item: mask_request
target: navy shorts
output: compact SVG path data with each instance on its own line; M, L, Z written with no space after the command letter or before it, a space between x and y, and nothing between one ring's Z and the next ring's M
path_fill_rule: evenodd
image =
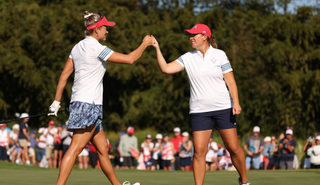
M236 118L234 114L233 116L232 109L233 108L229 108L229 109L214 111L202 113L192 113L190 114L191 126L193 132L196 131L212 130L213 128L213 120L215 120L215 128L218 130L225 129L236 128Z
M191 166L191 157L187 157L185 158L180 158L180 166Z
M162 160L161 164L162 164L163 167L167 167L171 166L171 160Z

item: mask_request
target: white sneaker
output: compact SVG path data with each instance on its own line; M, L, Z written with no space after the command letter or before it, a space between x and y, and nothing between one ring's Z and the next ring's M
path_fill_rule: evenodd
M131 185L129 181L126 181L122 184L125 185ZM138 182L137 182L132 185L142 185Z
M238 185L250 185L249 181L245 182L245 183L240 181L240 178L238 178Z
M20 160L16 160L15 163L20 165L21 164Z

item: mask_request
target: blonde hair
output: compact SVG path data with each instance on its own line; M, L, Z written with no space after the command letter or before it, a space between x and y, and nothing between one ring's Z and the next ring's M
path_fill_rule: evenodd
M92 30L87 30L86 28L89 26L94 24L100 20L100 15L96 13L90 13L87 11L85 11L82 15L82 16L84 19L84 26L85 30L84 32L84 36L89 36L93 34L94 33L94 29ZM89 15L92 14L91 16L87 16L88 15ZM87 17L85 18L86 15Z

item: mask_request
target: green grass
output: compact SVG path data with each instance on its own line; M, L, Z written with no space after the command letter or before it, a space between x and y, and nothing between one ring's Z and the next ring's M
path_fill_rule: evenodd
M35 167L24 166L8 163L0 162L0 185L35 185L39 184L44 185L55 184L58 174L58 169L46 169ZM319 184L320 176L320 170L306 170L284 171L277 170L275 171L265 171L262 170L258 171L249 171L248 174L249 179L252 185L290 185L294 184L313 185ZM170 171L171 172L161 171L149 171L127 170L116 170L116 173L121 183L127 180L132 183L139 182L144 185L194 185L192 172ZM111 184L100 170L93 169L81 170L75 167L72 172L67 182L67 185L83 185L106 184ZM237 172L231 171L218 171L214 172L207 172L204 185L236 185L238 176Z

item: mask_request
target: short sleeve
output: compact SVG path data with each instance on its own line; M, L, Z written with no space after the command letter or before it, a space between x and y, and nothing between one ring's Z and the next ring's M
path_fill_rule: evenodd
M179 57L179 58L174 61L177 61L184 69L185 67L184 62L182 56Z
M106 46L100 45L97 49L97 54L98 54L97 58L104 61L107 61L109 57L113 54L114 51L109 48Z
M250 143L250 138L247 138L245 141L245 145L249 146L250 145L249 141Z
M224 74L230 72L234 70L232 68L229 60L225 53L223 53L223 55L221 57L221 61L220 61L222 73Z
M263 147L264 145L264 141L261 137L260 139L260 147Z

